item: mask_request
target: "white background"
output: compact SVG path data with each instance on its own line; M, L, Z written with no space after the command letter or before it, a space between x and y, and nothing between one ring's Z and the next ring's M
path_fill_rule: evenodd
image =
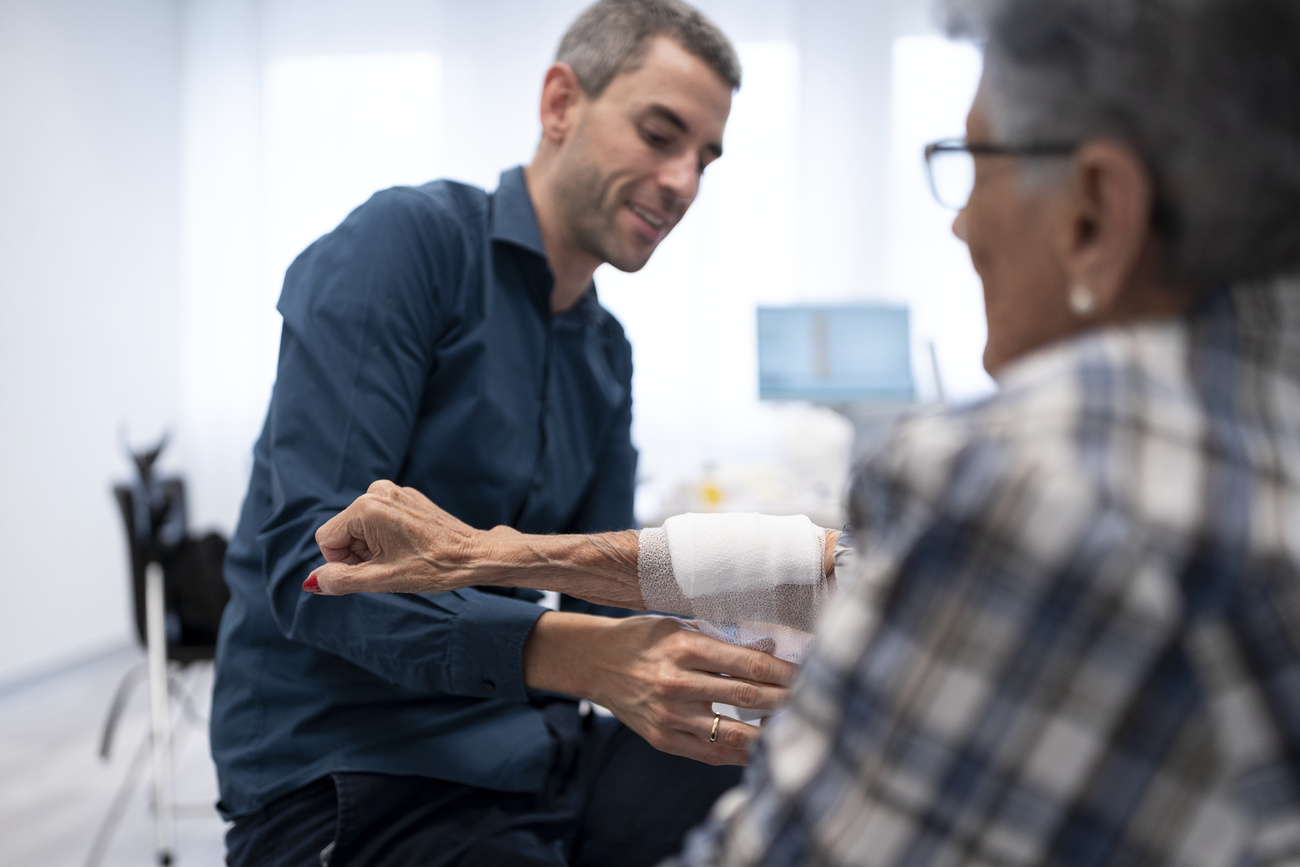
M279 281L290 258L378 187L446 176L494 187L499 170L532 157L541 77L564 28L585 4L572 0L0 0L0 523L6 543L0 565L0 688L129 640L126 547L108 486L129 472L120 436L141 445L171 431L167 465L189 479L192 523L232 530L274 372ZM621 318L636 348L636 435L647 485L730 461L773 461L788 451L789 412L756 401L754 305L887 299L912 305L916 379L923 399L935 393L927 347L933 340L949 397L975 397L991 387L978 365L984 329L978 282L925 188L918 150L927 139L958 134L979 68L976 55L934 37L925 0L701 0L700 4L740 46L747 81L736 100L723 160L710 170L692 212L641 274L598 273L602 300Z

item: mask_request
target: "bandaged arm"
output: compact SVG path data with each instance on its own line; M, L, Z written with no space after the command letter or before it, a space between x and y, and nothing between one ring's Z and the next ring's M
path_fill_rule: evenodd
M328 562L313 572L304 586L332 596L355 592L441 592L479 584L552 590L603 604L703 618L724 628L752 621L773 623L808 632L834 586L834 551L840 533L815 527L807 518L754 515L686 515L669 519L661 529L585 535L526 535L502 526L484 532L465 525L411 489L381 482L317 531L317 540Z

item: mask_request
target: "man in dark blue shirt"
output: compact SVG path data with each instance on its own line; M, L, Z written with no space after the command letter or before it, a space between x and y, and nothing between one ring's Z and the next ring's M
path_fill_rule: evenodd
M505 172L494 194L448 181L380 192L298 257L288 271L279 305L284 321L277 378L226 572L233 596L222 621L211 733L232 864L648 864L676 850L683 833L737 776L709 764L742 764L748 742L711 743L708 737L720 674L744 676L752 652L713 641L663 618L610 619L573 604L553 612L534 604L540 593L481 588L441 594L317 598L299 588L320 558L314 530L382 477L419 489L473 527L511 526L526 532L592 532L632 527L631 352L620 326L597 302L591 275L602 262L637 271L694 200L704 166L717 157L740 70L732 47L714 25L677 0L601 0L574 22L545 78L541 108L542 138L531 165ZM756 706L781 702L788 671L780 684L756 684ZM582 714L574 695L608 707L624 725Z

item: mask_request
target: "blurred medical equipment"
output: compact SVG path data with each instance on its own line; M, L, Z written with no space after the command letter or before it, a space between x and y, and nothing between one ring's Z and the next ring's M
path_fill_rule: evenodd
M749 447L740 454L717 455L702 464L692 459L675 463L660 456L638 481L637 518L645 526L658 526L671 516L691 512L752 512L774 515L804 514L819 526L837 528L844 524L845 485L851 465L879 443L901 415L917 407L917 390L912 374L911 315L907 306L874 303L757 307L757 384L764 412L756 419ZM945 396L932 343L927 357L933 376L933 397L942 405Z
M852 459L856 461L887 433L897 417L916 399L911 363L910 318L908 307L883 304L759 307L757 313L759 396L764 401L801 400L829 408L847 418L854 428Z

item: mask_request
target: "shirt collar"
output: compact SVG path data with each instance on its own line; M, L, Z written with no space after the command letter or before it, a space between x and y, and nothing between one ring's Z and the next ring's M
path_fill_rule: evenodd
M523 165L502 172L493 202L491 235L493 240L507 242L530 252L545 260L546 254L531 197L526 185ZM574 307L561 317L577 322L588 323L598 321L602 313L593 282ZM539 296L543 302L549 301L550 286L549 281L544 288L539 286Z
M517 166L502 173L493 201L491 234L493 239L508 242L531 252L544 259L546 255L532 201L526 185L523 166Z

